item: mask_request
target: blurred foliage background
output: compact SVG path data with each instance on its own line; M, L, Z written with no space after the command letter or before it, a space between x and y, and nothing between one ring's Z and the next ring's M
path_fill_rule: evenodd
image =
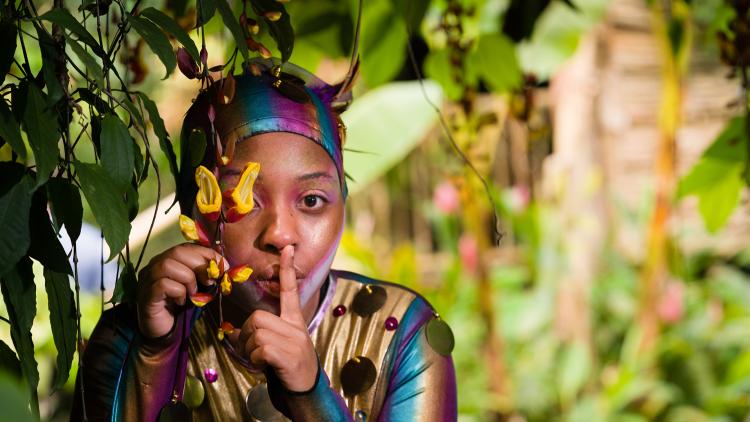
M334 266L401 283L422 292L454 329L460 420L493 421L747 421L750 408L750 256L745 185L750 181L748 78L750 59L750 2L738 0L364 0L359 50L362 63L353 106L343 115L349 131L344 167L351 178L346 231ZM174 210L163 212L173 201L174 181L149 177L139 182L126 255L105 264L109 242L98 228L96 211L84 204L83 229L77 241L80 325L84 345L102 310L124 294L123 268L143 250L144 261L181 240ZM356 0L293 0L283 6L294 34L291 61L311 70L329 82L341 80L348 68L357 14ZM176 65L153 51L153 40L126 32L116 64L128 87L153 99L172 139L178 139L181 118L201 84L176 72L164 78ZM46 420L67 420L77 366L74 357L68 375L60 364L48 310L43 264L33 261L37 310L31 331L39 375L39 418ZM237 53L232 28L223 17L204 15L202 33L193 29L200 20L194 2L113 1L95 4L112 10L103 16L115 25L151 6L164 12L207 48L209 68ZM0 378L2 408L28 418L29 390L21 370L6 308L0 325L2 366L11 372ZM16 48L9 75L19 75L19 64L28 62L29 73L43 74L44 53L38 48ZM92 2L48 4L40 1L34 7L40 16L52 8L67 7L76 18L91 18ZM277 56L290 42L272 39L267 22L255 38ZM34 164L31 152L25 160L3 131L2 160ZM84 136L77 159L96 162L98 156ZM92 72L101 63L77 53L70 61ZM20 35L35 32L30 17L14 20ZM153 154L154 163L167 174L169 155ZM3 3L5 9L27 10L31 0ZM92 84L71 74L71 86ZM67 253L72 248L63 228L61 242ZM84 27L96 34L96 19L87 20ZM33 152L24 126L23 149ZM2 211L9 210L7 190L3 190ZM156 135L144 133L142 149ZM238 16L242 3L230 4ZM123 120L132 110L117 110ZM173 50L184 41L171 39ZM154 231L147 234L155 214Z

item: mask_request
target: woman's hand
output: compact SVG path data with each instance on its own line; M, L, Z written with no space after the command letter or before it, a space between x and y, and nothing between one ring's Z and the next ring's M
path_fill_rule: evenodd
M262 367L271 366L283 385L287 390L295 392L307 391L314 386L318 372L318 359L302 313L297 282L293 262L294 248L286 245L281 254L279 275L280 283L280 316L261 310L254 311L243 325L239 337L239 344L244 356L248 356L252 364Z
M223 259L219 253L209 248L193 244L186 243L171 248L153 258L139 273L137 288L138 321L141 332L146 338L156 338L164 336L172 330L176 315L187 302L190 296L197 292L197 282L210 287L215 281L208 278L206 269L211 259L222 265Z

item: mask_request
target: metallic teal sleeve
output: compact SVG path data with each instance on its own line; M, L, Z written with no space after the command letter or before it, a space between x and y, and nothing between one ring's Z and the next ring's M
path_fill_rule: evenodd
M388 390L382 410L378 419L382 421L455 421L457 417L456 388L455 371L451 357L438 354L429 344L425 334L426 324L435 317L433 310L423 298L417 297L405 314L399 331L391 346L395 347L396 357L390 361L391 373Z

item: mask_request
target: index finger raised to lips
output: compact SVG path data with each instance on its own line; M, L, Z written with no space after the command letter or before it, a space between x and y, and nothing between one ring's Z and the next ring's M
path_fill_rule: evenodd
M282 251L280 259L280 268L279 272L280 284L280 318L291 322L304 323L300 306L300 299L295 270L293 265L294 247L288 244Z

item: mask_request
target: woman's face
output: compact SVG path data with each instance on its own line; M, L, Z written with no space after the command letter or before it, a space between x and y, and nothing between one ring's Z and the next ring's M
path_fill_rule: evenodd
M337 170L332 160L321 146L303 136L282 132L257 135L237 144L233 161L221 171L219 182L223 191L236 185L245 163L252 161L260 164L260 171L254 186L255 208L238 222L224 225L225 256L232 266L247 264L254 270L249 282L234 285L232 294L224 298L233 310L239 323L255 309L262 309L279 314L279 265L280 251L287 245L294 246L294 263L303 311L317 304L318 292L327 275L343 229L344 207Z

